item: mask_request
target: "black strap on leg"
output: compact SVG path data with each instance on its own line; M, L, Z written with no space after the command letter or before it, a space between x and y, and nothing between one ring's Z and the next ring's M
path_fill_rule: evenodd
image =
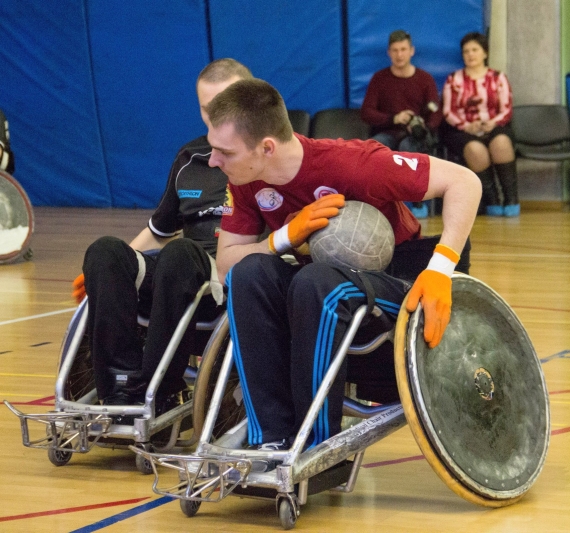
M374 289L369 279L364 274L362 271L355 270L346 268L344 269L333 267L344 275L359 289L365 294L367 301L367 315L372 315L375 305L375 294Z

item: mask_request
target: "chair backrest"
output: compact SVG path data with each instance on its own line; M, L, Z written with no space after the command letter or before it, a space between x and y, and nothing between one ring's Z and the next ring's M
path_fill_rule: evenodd
M347 139L360 139L364 140L369 138L370 130L369 125L363 122L360 116L360 109L351 109L336 108L319 111L314 115L311 126L311 137L316 138L330 138L335 139L340 138Z
M293 131L297 133L305 136L309 136L310 130L310 115L307 111L301 110L288 110L289 118L293 128Z
M523 105L513 107L513 117L511 123L515 140L518 143L535 146L544 146L570 140L570 122L567 107L560 105Z

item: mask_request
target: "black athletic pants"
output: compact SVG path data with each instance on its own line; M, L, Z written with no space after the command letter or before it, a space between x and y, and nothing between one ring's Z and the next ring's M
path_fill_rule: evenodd
M396 252L390 271L403 272L407 281L383 273L361 272L314 263L302 267L292 266L276 256L261 254L247 256L232 268L225 281L228 286L228 311L235 359L243 389L244 401L248 417L249 444L253 445L295 437L356 309L367 302L366 289L359 277L365 277L373 289L375 302L385 313L374 323L374 335L390 330L395 322L402 301L414 278L426 267L439 236L408 243ZM340 431L347 366L346 360L315 423L308 444L315 445ZM459 268L468 269L469 251L467 246Z
M142 254L146 271L138 292L135 282L139 273L139 260L136 253L128 244L114 237L102 237L92 244L86 252L83 267L86 291L89 298L88 330L98 395L101 400L113 393L114 382L108 368L129 372L130 393L143 395L157 367L181 317L203 283L210 279L211 268L209 257L201 247L189 239L182 238L170 242L155 256ZM204 296L193 320L182 340L162 381L158 394L162 398L186 388L183 377L190 355L195 352L195 321L212 319L216 312L216 305L211 296ZM139 314L150 319L144 348L138 331L137 318Z

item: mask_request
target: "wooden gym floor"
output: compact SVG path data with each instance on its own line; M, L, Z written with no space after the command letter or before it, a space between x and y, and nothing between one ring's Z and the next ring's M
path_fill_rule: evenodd
M455 495L442 483L423 458L407 426L367 450L355 490L352 494L323 493L309 497L295 528L299 531L332 532L411 531L434 532L542 532L569 531L570 471L570 216L569 212L524 212L519 219L478 218L472 233L472 275L489 284L503 296L525 324L543 365L550 397L552 428L551 443L544 470L531 490L517 504L497 510L476 507ZM217 504L203 504L196 517L190 519L181 513L178 503L156 495L151 491L152 478L137 472L131 451L96 448L86 455L74 455L67 466L54 467L44 451L22 447L19 420L0 403L0 532L37 532L146 531L159 532L213 531L226 532L279 531L281 527L272 502L230 497ZM25 412L45 412L52 406L60 344L75 305L70 296L70 282L80 273L84 249L98 236L113 235L129 240L145 225L151 211L36 208L36 229L32 243L34 257L31 262L0 266L0 400L6 399ZM437 217L424 221L424 234L435 234L441 230L441 219Z

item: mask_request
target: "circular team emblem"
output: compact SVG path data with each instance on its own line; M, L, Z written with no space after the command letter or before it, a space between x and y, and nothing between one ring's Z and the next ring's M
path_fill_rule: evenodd
M269 188L264 188L257 192L255 196L261 211L273 211L279 208L283 203L283 199L282 195L278 193L275 189Z
M339 192L338 191L332 188L324 186L322 186L317 188L314 192L315 199L319 199L329 194L336 194Z

